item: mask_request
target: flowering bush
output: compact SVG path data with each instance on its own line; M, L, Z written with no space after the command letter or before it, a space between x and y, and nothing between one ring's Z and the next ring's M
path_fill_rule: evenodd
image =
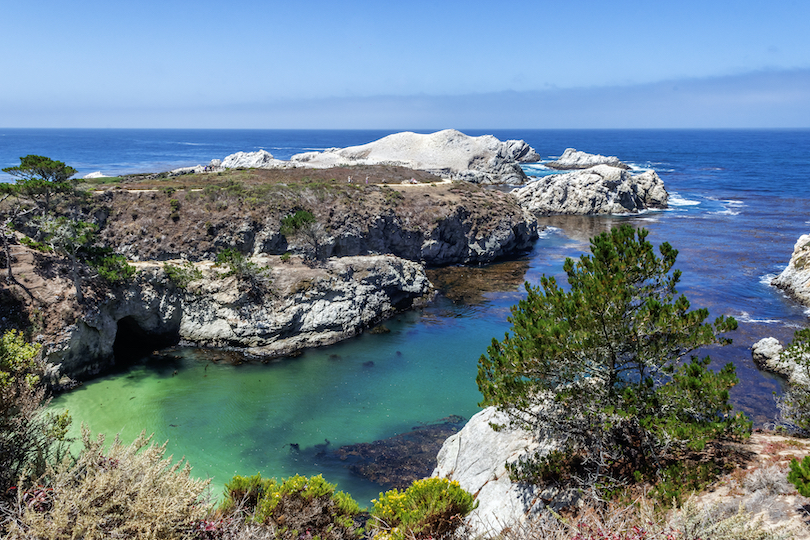
M461 488L458 482L440 478L428 478L416 481L404 491L392 490L380 495L379 500L375 500L371 514L374 519L374 527L383 531L382 538L397 540L408 538L430 538L443 537L455 531L462 523L463 518L477 506L472 495Z

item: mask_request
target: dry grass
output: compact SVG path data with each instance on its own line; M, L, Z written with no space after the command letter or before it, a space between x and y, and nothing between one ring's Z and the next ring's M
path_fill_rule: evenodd
M92 441L87 430L83 429L84 449L75 465L65 464L50 474L51 481L47 489L33 490L17 495L18 518L11 524L8 539L106 539L110 538L153 539L192 538L197 536L194 526L206 517L207 507L204 495L208 482L190 478L190 467L179 462L172 464L172 457L164 458L165 446L154 445L143 434L130 445L123 445L117 438L105 453L103 435Z

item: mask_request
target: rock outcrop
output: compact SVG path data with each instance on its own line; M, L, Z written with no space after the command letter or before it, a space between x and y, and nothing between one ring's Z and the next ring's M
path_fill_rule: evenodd
M221 163L221 168L286 168L293 167L316 168L363 165L394 165L427 171L447 178L485 184L523 184L528 179L518 164L540 161L540 156L523 140L510 140L503 142L490 135L472 137L455 130L444 130L431 134L418 134L410 132L396 133L365 145L343 148L333 148L320 152L309 152L293 155L289 161L276 160L266 151L247 153L241 152L227 156Z
M801 384L805 385L810 384L810 379L806 370L802 367L793 359L783 357L784 348L776 338L768 337L760 340L752 346L752 358L755 365L760 369L781 375L787 379L789 384Z
M773 285L783 290L795 298L801 303L806 306L810 306L810 235L804 235L799 238L795 244L794 249L787 267L772 282Z
M546 507L546 501L556 498L558 494L537 486L512 482L505 464L515 462L521 457L539 452L543 454L553 449L553 444L548 441L538 441L529 432L508 426L496 431L490 425L504 425L509 423L508 416L492 407L488 407L472 417L462 430L447 439L437 457L438 463L433 475L458 481L462 488L475 495L479 506L468 516L467 521L474 535L491 535L529 519Z
M182 289L172 284L162 266L157 263L141 263L136 279L123 288L109 291L105 298L89 306L76 322L46 341L44 357L55 367L53 375L83 378L103 370L113 362L116 344L127 337L157 344L172 340L200 346L233 347L255 356L268 357L287 355L305 348L331 344L355 335L400 310L408 308L429 296L432 288L421 265L391 256L349 257L331 261L319 268L310 268L298 263L280 263L278 258L257 258L256 263L273 265L271 290L260 294L246 289L236 277L224 275L225 269L216 268L210 263L197 264L204 276Z
M623 169L606 165L599 165L588 169L569 173L548 176L512 191L523 208L533 213L542 215L561 214L591 215L636 213L647 209L662 209L667 207L668 194L660 177L653 170L634 175Z
M104 241L117 247L117 251L134 261L186 258L193 261L212 260L221 249L230 248L256 255L280 255L287 251L302 253L312 248L299 238L280 234L282 218L300 208L308 208L323 229L317 241L320 258L362 255L389 254L435 266L464 263L486 263L531 247L538 234L536 217L521 208L510 194L465 184L413 185L394 189L377 185L360 186L328 182L324 188L280 184L267 193L264 200L250 199L249 194L233 197L227 194L205 196L197 192L178 191L171 196L179 207L173 210L168 196L154 192L107 192L97 195L97 204L105 210L99 212L99 223Z
M560 170L569 170L586 169L598 165L607 165L627 170L630 170L629 166L622 162L616 156L606 156L578 151L573 148L568 148L558 160L543 164L550 168Z

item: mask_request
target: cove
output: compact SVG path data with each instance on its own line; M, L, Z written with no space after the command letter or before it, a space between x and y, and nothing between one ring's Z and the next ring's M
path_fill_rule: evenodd
M168 451L177 459L184 455L198 478L212 478L212 496L219 497L223 486L234 474L251 475L260 472L265 477L320 474L365 505L384 488L353 474L339 460L325 459L318 453L354 443L375 441L410 431L413 427L454 415L468 418L477 412L480 395L475 382L477 362L494 336L500 339L507 330L509 307L520 299L525 270L547 272L567 255L574 255L581 247L557 231L545 234L527 261L508 268L509 279L501 280L486 269L452 269L481 289L480 294L452 294L462 287L454 286L424 310L406 312L384 323L391 332L383 334L366 333L345 342L265 364L247 361L238 354L188 348L170 348L146 357L122 371L93 380L52 400L50 409L68 409L74 419L71 435L77 437L82 422L94 433L103 433L110 439L117 434L127 443L144 430L153 434L156 443L168 442Z

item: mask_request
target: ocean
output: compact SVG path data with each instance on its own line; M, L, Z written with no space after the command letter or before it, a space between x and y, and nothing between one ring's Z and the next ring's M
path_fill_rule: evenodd
M708 307L712 316L733 315L740 323L730 346L709 348L714 367L733 361L741 382L732 391L732 403L763 427L775 419L774 394L782 391L782 380L755 369L749 347L762 337L773 336L787 342L795 330L807 325L807 311L768 282L786 266L797 238L808 231L810 130L462 130L469 135L492 134L501 139L524 139L544 157L558 157L567 147L617 157L636 167L656 169L671 195L669 210L608 218L544 218L546 228L533 250L520 261L520 278L466 302L440 296L430 307L401 315L387 324L390 334L368 335L273 363L232 365L219 361L207 351L188 349L171 350L166 360L148 362L89 383L53 400L52 407L69 409L77 425L84 421L93 430L130 440L142 430L152 433L177 457L185 455L199 477L211 477L216 492L233 474L273 476L320 473L364 503L383 489L350 473L340 461L326 458L323 451L347 444L379 440L452 415L472 416L480 399L475 383L477 361L491 340L507 332L509 308L522 297L522 279L536 284L544 273L564 280L562 261L588 251L588 237L612 225L627 222L649 229L652 243L670 242L679 252L677 267L684 272L680 289L695 307ZM109 175L166 170L209 162L237 151L266 150L283 160L298 152L362 144L396 131L279 130L44 130L0 129L0 168L19 164L19 156L38 153L67 163L84 175L97 170ZM546 174L538 167L526 166L528 173Z

